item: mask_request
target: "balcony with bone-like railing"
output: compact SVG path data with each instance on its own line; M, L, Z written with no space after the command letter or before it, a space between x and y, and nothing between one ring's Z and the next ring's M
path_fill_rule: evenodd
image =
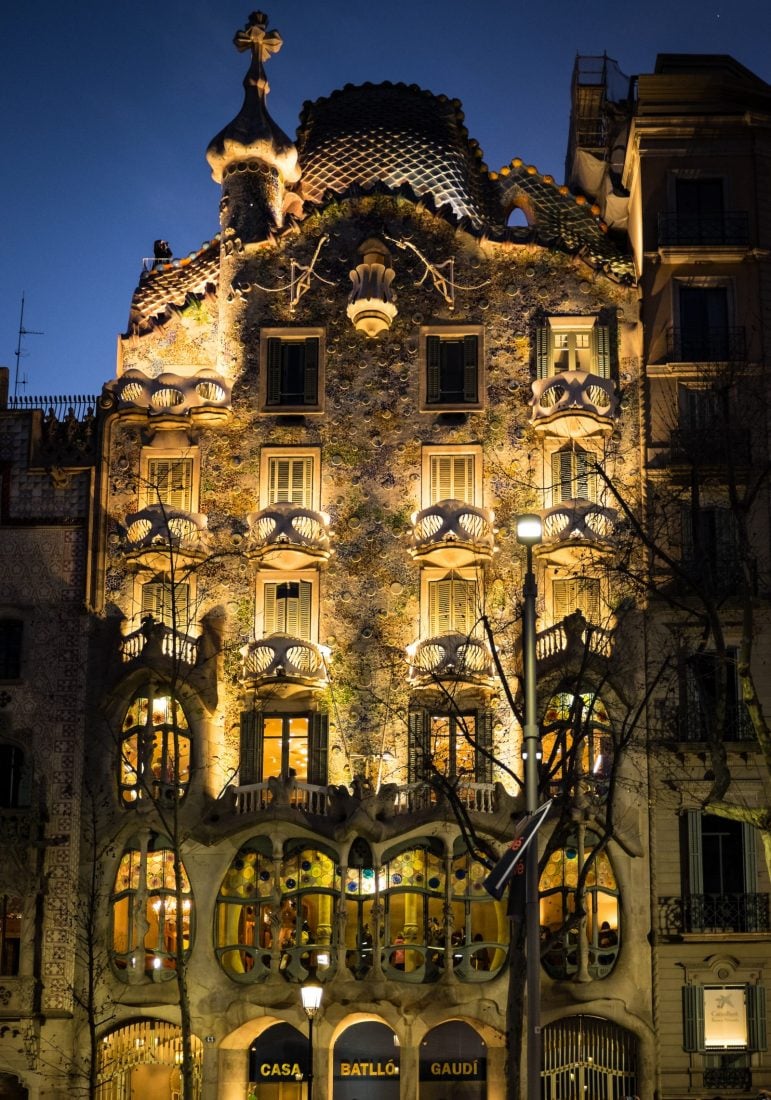
M597 545L611 541L618 525L618 512L593 501L582 498L563 500L542 511L543 541L544 545L587 544Z
M488 685L492 682L494 673L492 656L486 642L482 639L471 635L458 633L447 633L420 640L407 647L407 655L409 663L409 681L416 686L427 686L446 680L482 685Z
M127 516L125 522L124 552L128 558L137 561L152 559L169 552L192 561L200 560L209 552L207 515L189 512L158 503L147 506L138 512Z
M583 662L588 656L607 660L612 656L614 631L588 622L581 611L577 610L549 628L538 632L536 636L536 656L538 671L542 673L552 666L571 661Z
M154 378L137 369L129 369L104 386L101 403L104 408L113 407L125 418L143 422L150 418L179 421L186 419L201 423L218 423L229 416L231 397L230 383L219 374L206 370L191 374L183 370L179 373L168 372Z
M458 499L445 499L438 502L412 516L412 528L410 551L413 557L422 562L453 569L489 561L495 551L495 538L494 515L492 511L474 506Z
M280 502L248 515L249 533L247 552L264 564L281 570L296 570L327 561L333 552L330 546L329 515L290 502Z
M153 666L168 660L191 669L198 663L201 637L187 635L167 624L157 620L151 615L146 615L140 628L128 634L122 635L120 642L120 653L122 662L127 664L138 660Z
M535 430L549 433L562 438L577 438L610 433L618 416L618 400L612 380L582 370L572 370L534 380L532 384L533 396L530 402L532 409L532 420Z
M240 679L244 687L255 690L265 688L280 690L285 694L307 690L319 690L327 686L328 678L325 647L289 634L274 633L249 642L241 648L242 662Z

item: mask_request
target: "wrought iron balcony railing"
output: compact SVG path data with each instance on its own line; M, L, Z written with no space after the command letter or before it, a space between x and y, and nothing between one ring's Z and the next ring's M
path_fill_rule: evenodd
M535 430L547 430L556 435L573 438L611 431L618 412L618 402L613 381L584 371L576 370L534 380L532 384L533 396L530 402Z
M544 542L555 543L577 540L588 542L606 541L612 537L617 524L617 512L585 499L564 500L542 512Z
M749 221L747 212L739 211L730 211L710 217L685 215L674 212L660 212L658 220L658 242L660 247L694 246L701 247L746 247L749 242Z
M743 361L746 357L746 333L744 327L733 327L685 328L673 327L668 330L668 361L673 362L705 363Z
M250 529L249 549L262 559L278 568L287 569L302 568L314 562L327 560L330 556L329 518L325 513L309 509L293 503L279 502L247 516Z
M489 681L493 675L493 661L488 646L483 640L461 633L447 633L414 643L407 650L410 667L409 678L414 683L429 684L448 679L477 683Z
M134 554L147 550L158 551L169 549L198 556L207 550L207 515L193 513L156 503L126 517L125 547L127 552Z
M756 735L746 707L741 700L733 700L727 711L723 724L721 741L756 741ZM702 743L711 740L707 717L697 708L688 708L678 715L678 736L680 741Z
M665 935L733 932L738 933L768 933L771 929L769 922L769 895L765 893L747 893L743 894L707 894L666 897L659 897L660 930Z
M263 683L278 684L283 682L304 685L308 687L321 687L327 685L327 673L324 650L314 643L291 635L276 633L250 642L241 649L242 659L241 682L255 686Z
M413 556L450 568L456 568L479 561L489 560L494 550L494 516L492 512L456 499L445 499L414 515L410 549Z
M748 1093L752 1086L752 1072L749 1067L705 1067L703 1073L703 1087L708 1090L741 1090Z

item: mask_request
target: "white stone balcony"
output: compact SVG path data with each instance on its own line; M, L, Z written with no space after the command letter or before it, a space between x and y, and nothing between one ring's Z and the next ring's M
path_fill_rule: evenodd
M208 551L207 515L187 512L158 503L148 506L136 513L127 516L125 522L126 530L124 546L126 555L134 559L157 556L171 550L193 560L200 560Z
M413 515L410 551L413 556L421 561L451 569L489 561L495 549L494 514L489 510L480 508L457 499L445 499Z
M530 402L532 409L532 422L536 430L567 438L579 438L597 434L610 434L618 414L618 402L613 381L584 371L575 370L537 379L532 383L533 397Z
M266 687L285 695L303 691L321 689L326 686L328 679L324 648L314 643L286 634L275 633L250 642L241 649L242 661L241 680L244 686L256 689Z
M294 808L313 815L327 816L329 807L329 787L293 780L292 781L270 780L259 783L229 786L228 793L232 797L235 812L240 815L252 815L272 807Z
M231 396L229 383L221 376L211 371L203 370L191 375L180 373L168 372L154 378L137 369L130 369L105 386L101 403L114 403L119 411L130 419L146 421L147 417L178 420L188 417L198 421L216 423L229 415Z
M328 560L331 555L328 514L282 501L246 516L250 530L248 550L264 564L281 570L296 570Z
M407 648L409 664L409 678L412 684L425 686L444 680L450 680L487 685L493 679L493 661L488 646L482 639L458 633L449 633L418 641Z
M583 663L587 657L598 657L606 660L611 657L613 646L613 631L588 622L580 611L576 611L551 627L536 634L536 659L539 672L544 672L553 666L572 661Z
M121 637L121 659L125 664L141 659L150 664L156 664L164 659L173 661L191 668L197 664L201 638L186 635L159 621L148 615L139 629Z
M602 543L612 539L618 520L616 511L589 500L579 498L563 501L541 512L543 524L543 541L548 544L560 544L577 541L584 543Z
M468 812L490 814L498 811L497 788L495 784L471 781L464 778L459 781L456 788L457 798ZM412 814L430 809L437 805L439 801L437 790L424 781L397 787L393 811L395 815Z

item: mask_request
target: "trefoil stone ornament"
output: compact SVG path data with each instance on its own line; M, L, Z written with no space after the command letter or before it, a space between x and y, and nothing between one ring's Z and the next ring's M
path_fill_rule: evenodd
M347 313L355 329L370 338L375 338L390 327L398 311L393 301L391 286L395 273L392 267L390 254L382 242L371 237L357 249L363 260L349 274L353 286L348 300Z

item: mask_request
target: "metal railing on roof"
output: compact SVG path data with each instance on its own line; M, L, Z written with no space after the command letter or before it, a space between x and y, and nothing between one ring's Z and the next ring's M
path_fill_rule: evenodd
M15 411L41 410L48 415L52 413L56 420L63 421L72 415L76 420L83 420L89 413L93 415L97 405L98 395L44 395L40 396L16 395L8 398L8 409Z

